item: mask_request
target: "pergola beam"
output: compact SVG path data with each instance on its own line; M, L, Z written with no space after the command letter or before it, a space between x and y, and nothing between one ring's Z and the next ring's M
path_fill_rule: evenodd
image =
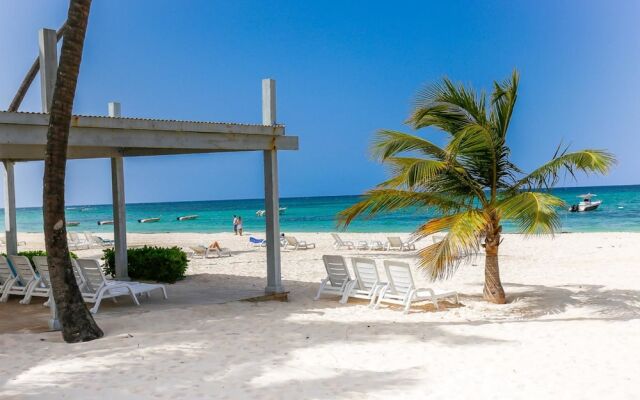
M169 130L165 124L173 124L173 122L154 120L144 120L145 124L140 126L140 120L120 118L112 118L118 124L103 123L106 118L86 117L74 117L79 123L71 127L68 145L68 158L110 158L115 156L162 155L228 151L298 150L298 138L294 136L286 136L278 134L271 135L276 128L259 125L239 125L225 124L224 128L215 133L207 123L203 123L200 131ZM47 120L48 116L39 114L0 112L0 159L25 160L43 159L46 144ZM101 122L94 124L88 123L85 118Z

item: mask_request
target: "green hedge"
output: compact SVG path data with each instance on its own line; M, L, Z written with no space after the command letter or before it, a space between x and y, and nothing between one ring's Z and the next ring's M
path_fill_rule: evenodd
M165 248L158 247L145 246L141 248L132 248L127 250L128 260L128 270L129 276L133 279L150 280L162 282L171 283L184 279L188 262L186 254L178 247ZM115 276L115 252L112 248L104 250L103 260L105 260L104 272L108 275Z
M17 253L17 255L24 256L26 256L33 265L33 257L36 256L45 256L47 255L46 251L42 250L28 250L24 251L21 251ZM75 259L79 258L78 257L74 252L70 252L70 256ZM7 256L5 255L7 254L3 253L0 255Z

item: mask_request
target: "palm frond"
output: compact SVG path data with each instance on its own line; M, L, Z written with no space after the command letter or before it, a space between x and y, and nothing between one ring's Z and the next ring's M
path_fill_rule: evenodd
M514 189L525 187L537 189L538 188L549 188L555 185L559 178L561 171L563 171L575 178L577 172L606 174L616 162L615 156L612 154L603 150L589 149L578 151L577 152L556 154L550 161L533 171L528 175L521 179L514 185Z
M419 251L419 268L423 269L432 280L449 278L455 272L460 262L464 257L478 250L480 246L480 237L487 223L487 216L480 210L473 209L455 214L433 219L424 224L414 233L415 237L422 238L438 232L448 231L442 241L431 245Z
M380 160L384 160L388 158L404 152L417 151L426 156L432 157L439 160L446 158L446 151L438 146L427 140L417 136L393 130L379 130L374 138L371 148L373 156Z
M502 84L494 82L494 90L491 101L491 119L496 128L497 133L502 140L506 139L507 134L513 112L517 98L517 94L519 81L519 75L516 69L514 70L510 79L505 80Z
M514 221L518 226L520 231L526 234L552 234L560 229L561 223L557 208L566 206L564 201L559 198L548 193L526 191L516 194L500 200L496 207L502 218Z
M378 214L411 207L415 207L416 209L435 208L445 213L465 207L465 203L454 196L433 193L417 192L395 189L375 189L365 192L364 199L350 207L342 211L338 215L338 226L346 227L357 217L371 217Z
M394 177L392 178L393 182L399 183L403 186L410 188L420 185L425 186L440 174L448 168L448 164L444 161L411 157L390 157L384 162L391 167Z
M419 93L416 99L414 110L407 122L417 129L434 126L454 135L463 127L470 123L482 123L486 120L485 93L477 95L473 89L467 88L461 83L455 84L445 77L442 83L428 86Z

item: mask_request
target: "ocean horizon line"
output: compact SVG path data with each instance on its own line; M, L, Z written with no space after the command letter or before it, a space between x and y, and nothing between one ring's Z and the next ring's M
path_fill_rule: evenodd
M135 202L126 202L125 205L143 205L166 204L178 203L182 204L187 203L216 202L252 201L260 201L265 199L262 197L257 197L253 198L221 199L178 200ZM640 183L635 184L601 185L567 186L561 186L550 188L550 190L565 190L603 188L632 187L636 186L640 187ZM317 199L328 198L339 198L360 197L365 194L359 194L321 195L313 196L295 196L279 197L280 201L287 200ZM68 204L64 207L96 207L111 206L113 203L86 203L82 204ZM16 207L16 209L41 209L42 205L38 206L26 206ZM0 211L4 211L4 207L0 207Z

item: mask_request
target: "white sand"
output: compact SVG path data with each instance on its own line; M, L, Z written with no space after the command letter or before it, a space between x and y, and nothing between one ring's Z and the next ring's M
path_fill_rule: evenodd
M152 299L135 308L126 301L106 306L95 318L107 335L101 340L72 345L62 343L59 333L0 334L0 398L133 399L145 398L172 399L283 399L385 399L394 398L467 399L476 398L519 399L638 399L640 395L640 233L564 234L552 239L507 235L501 250L502 277L510 304L501 307L482 302L483 258L463 264L454 279L431 286L460 291L463 306L438 312L424 306L407 315L392 309L371 310L358 301L341 306L331 296L315 303L312 299L323 275L321 254L368 255L377 258L414 258L410 254L332 250L329 234L299 233L297 237L318 243L317 250L283 252L283 277L290 292L290 302L210 304L206 297L209 286L259 288L265 285L264 250L249 248L243 239L227 234L208 235L182 234L130 235L129 243L186 244L205 243L214 238L237 251L232 258L192 261L187 279L169 287L170 301ZM344 234L344 239L385 238L385 234ZM31 247L41 246L42 236L21 234ZM98 254L94 249L80 254Z

